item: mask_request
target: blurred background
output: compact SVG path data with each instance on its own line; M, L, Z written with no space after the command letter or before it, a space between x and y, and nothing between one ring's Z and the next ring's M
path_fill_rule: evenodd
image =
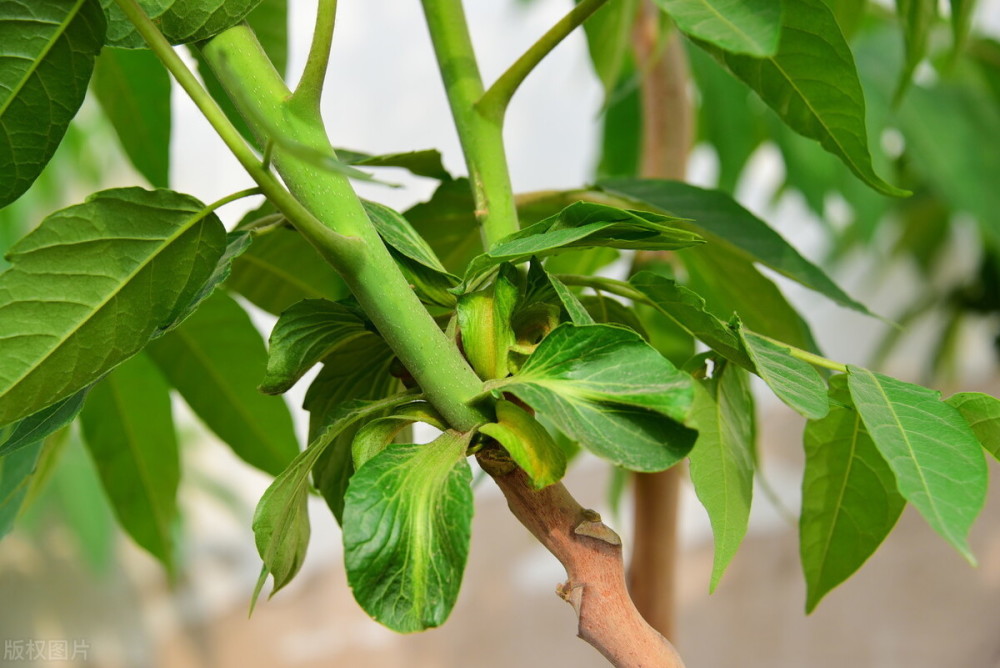
M499 492L487 481L479 484L470 560L459 602L445 626L416 636L399 636L370 621L353 600L342 567L339 528L320 499L313 500L313 539L303 570L291 585L248 617L249 600L261 568L249 526L254 507L270 479L240 461L189 416L183 446L179 576L170 584L159 565L118 531L88 455L75 438L0 550L0 638L6 643L2 665L78 665L131 668L162 666L250 667L379 666L389 667L602 666L605 660L575 636L575 615L553 592L563 570L507 512ZM749 535L714 595L707 594L713 544L708 519L688 485L682 495L679 648L689 667L879 666L986 668L1000 665L1000 493L992 491L970 540L981 565L973 570L910 510L869 563L806 618L796 523L802 464L801 419L759 387L758 415L765 487L757 487ZM1000 295L973 216L987 204L940 207L932 171L909 211L863 210L862 201L806 182L824 179L823 163L807 174L788 146L769 141L749 146L744 167L733 177L718 153L704 143L695 147L689 167L690 181L710 187L729 180L739 202L772 225L807 257L826 266L841 286L877 313L913 326L903 338L884 322L858 315L774 276L792 303L804 313L827 357L863 365L878 359L886 372L951 393L959 389L1000 395L996 344ZM418 2L341 1L324 109L335 145L376 154L438 147L452 173L465 173ZM583 34L574 34L531 75L509 109L506 136L515 192L575 187L592 180L599 157L604 92L591 70ZM94 101L89 98L52 163L26 196L0 214L0 250L52 211L81 200L92 190L139 183ZM171 187L209 202L252 184L182 92L174 89ZM491 80L570 7L568 0L467 1L467 9L484 79ZM596 508L629 543L630 511L627 495L616 510L608 506L609 469L586 455L577 461L565 484L583 505ZM402 210L431 196L435 182L387 171L399 189L359 182L360 194ZM290 0L290 70L294 82L308 47L316 2ZM5 650L34 641L67 643L67 659L21 660ZM994 102L972 151L1000 153L1000 103ZM983 0L973 23L977 34L1000 36L1000 2ZM229 227L260 202L250 198L219 212ZM916 79L917 92L936 94L936 72L925 62ZM901 134L890 129L880 138L887 155L903 154ZM256 322L266 334L274 318L256 309ZM975 175L996 190L1000 171ZM303 394L294 390L285 398L297 409Z

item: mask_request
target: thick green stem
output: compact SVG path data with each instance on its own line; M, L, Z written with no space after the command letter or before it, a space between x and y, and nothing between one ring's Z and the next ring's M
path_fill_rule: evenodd
M208 94L204 91L139 7L131 0L117 0L146 38L152 48L189 93L245 167L294 226L327 257L344 278L365 311L438 410L458 429L468 430L487 419L481 411L467 403L480 392L481 383L414 294L378 236L346 177L315 166L275 147L273 160L292 193L285 190L270 173L264 171L257 159ZM249 27L239 25L215 37L204 48L205 57L227 90L240 92L231 96L247 120L265 119L270 126L285 128L292 140L324 150L332 150L317 114L298 115L288 103L290 92L265 55Z
M503 118L510 101L516 91L531 71L560 43L575 29L609 0L582 0L540 38L509 68L493 83L489 89L476 104L477 109L485 116L502 124Z
M319 0L315 29L309 53L302 77L293 94L292 98L295 102L318 112L324 83L327 70L334 29L337 6L337 0Z
M489 118L478 110L475 105L485 92L471 42L461 0L423 0L424 12L472 184L477 219L480 223L484 244L487 248L500 239L517 231L519 226L502 137L502 119Z

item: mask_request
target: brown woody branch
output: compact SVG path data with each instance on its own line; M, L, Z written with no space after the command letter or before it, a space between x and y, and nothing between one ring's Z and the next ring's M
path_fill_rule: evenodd
M578 635L597 649L615 666L627 668L683 668L683 663L670 642L644 620L630 598L625 581L621 542L617 534L601 522L599 514L580 506L560 482L538 491L533 489L525 473L514 465L504 454L487 448L478 454L480 464L493 478L503 493L513 514L563 565L567 573L567 581L557 587L557 593L574 607L578 617Z

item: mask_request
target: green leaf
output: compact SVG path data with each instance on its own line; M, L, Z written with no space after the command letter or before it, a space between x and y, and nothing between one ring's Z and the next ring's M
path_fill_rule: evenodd
M520 297L519 276L515 268L509 264L503 266L494 282L482 290L462 295L457 304L457 319L462 342L462 349L476 373L483 379L502 378L509 375L508 356L510 349L517 342L512 323L512 318Z
M155 367L145 355L138 355L119 367L91 390L80 416L84 437L119 522L137 543L158 559L171 571L173 566L173 524L177 515L176 498L180 476L178 446L173 425L168 387Z
M399 407L390 415L372 420L358 430L351 445L351 454L354 470L358 470L371 459L380 453L400 436L403 430L417 422L426 423L442 431L447 429L445 421L428 402L416 402Z
M44 441L35 441L22 448L0 457L0 539L11 531L24 503L44 445Z
M325 300L303 300L283 312L275 325L269 338L267 368L260 390L268 394L278 394L286 392L311 368L340 347L359 337L374 335L366 326L365 321L357 311L342 303L336 303Z
M0 340L4 340L4 354L0 362L0 424L16 420L77 392L140 350L149 340L175 323L213 272L224 250L225 232L219 219L194 198L167 191L146 191L135 187L97 192L85 202L54 213L7 253L12 267L0 276Z
M387 245L423 266L441 273L448 273L429 245L403 216L386 206L367 200L363 202L364 207L377 231Z
M336 272L298 232L290 228L280 226L254 234L254 241L249 250L233 262L231 274L226 283L227 288L240 294L259 307L271 313L278 315L294 304L304 299L325 299L336 301L346 298L349 294L346 286Z
M96 56L103 45L106 23L98 0L8 0L0 6L0 148L0 209L20 197L34 181L51 158L84 99Z
M777 0L656 0L656 4L667 12L680 29L694 37L707 41L726 51L759 57L772 56L777 51L782 25L782 2Z
M317 461L337 436L360 421L412 400L414 395L404 394L372 402L352 402L341 405L328 427L301 452L265 491L256 508L252 524L257 548L264 564L264 571L253 596L255 603L268 573L273 577L272 596L289 582L300 569L309 541L310 529L307 508L310 472Z
M832 378L830 396L833 406L826 417L808 422L804 435L805 465L802 487L802 508L800 522L800 553L807 586L806 611L811 612L825 595L855 572L874 552L893 528L906 503L897 490L893 473L866 430L859 413L853 406L846 387L847 376L840 374Z
M107 24L107 30L104 40L106 46L133 49L147 48L147 44L131 22L120 8L115 0L100 0L105 16ZM168 9L174 0L137 0L139 5L149 17L155 19Z
M164 36L173 44L188 43L207 39L239 23L259 4L262 0L174 0L166 11L158 17L156 22Z
M480 253L482 242L478 224L474 214L475 207L468 180L463 178L441 184L428 202L419 203L404 213L406 218L431 247L449 272L460 275L464 272L469 262Z
M649 271L641 271L630 279L630 284L650 299L654 308L669 317L695 337L726 358L749 370L755 370L755 366L744 350L737 334L717 317L706 311L704 299L694 292L670 279Z
M740 337L750 358L756 368L756 372L782 401L808 419L817 420L825 416L829 410L829 403L826 384L816 369L810 364L792 356L789 348L740 327Z
M732 197L720 191L703 189L676 181L627 179L608 179L599 184L602 190L654 207L659 211L690 220L677 221L676 225L690 230L706 240L709 254L721 247L726 248L748 261L757 262L820 293L839 304L865 314L870 313L866 307L850 297L830 279L823 270L802 256L798 251L767 224L737 203Z
M564 323L552 331L539 345L515 376L496 382L492 386L515 395L553 423L562 431L601 457L632 470L655 471L667 469L685 456L694 443L695 432L683 426L692 402L692 380L677 369L632 331L609 325L578 326Z
M967 392L953 395L946 400L948 404L959 410L979 440L982 446L996 458L1000 460L1000 399L981 393Z
M395 357L382 338L372 333L367 336L359 337L341 346L326 358L322 369L307 391L304 406L310 413L310 439L322 432L339 413L343 405L356 400L375 400L384 398L397 389L399 382L391 373ZM314 483L338 521L342 521L344 495L352 472L352 445L358 427L347 427L334 441L324 454L319 457L313 469Z
M976 4L976 0L950 0L952 32L953 34L953 50L956 54L963 49L969 33Z
M198 417L243 460L262 470L275 475L283 470L299 450L290 413L283 400L263 395L255 390L266 363L266 353L261 336L242 307L221 290L209 297L189 319L166 335L152 342L147 350L166 378L180 393Z
M171 119L170 96L171 86L169 74L152 51L105 48L97 60L93 80L93 89L132 164L155 187L167 187L169 182Z
M631 36L639 4L637 0L620 0L605 4L583 23L591 62L598 77L604 88L606 100L610 98L621 76L630 53L632 42Z
M976 563L966 539L969 528L985 502L987 471L979 442L958 409L940 401L940 393L850 365L848 381L851 396L876 446L894 472L900 493L921 512L930 525L971 562Z
M446 620L457 597L468 553L472 513L471 470L464 456L470 436L449 431L427 445L392 445L364 465L353 477L346 496L343 537L348 581L359 604L375 620L397 632L412 632L438 626Z
M177 326L187 319L203 302L215 293L217 287L226 281L231 274L233 262L249 248L252 239L248 231L236 230L226 235L226 246L212 273L182 312L167 331Z
M903 70L900 74L900 79L896 93L897 100L901 98L909 84L917 66L923 58L926 52L929 34L936 17L936 10L937 0L896 0L897 13L902 24L906 58Z
M678 228L674 218L649 212L629 211L605 205L586 202L578 202L563 209L560 213L503 238L486 253L475 258L470 264L465 276L465 285L471 284L502 262L518 263L534 256L544 256L567 248L608 246L618 248L657 250L676 250L700 244L704 242L697 234Z
M278 73L283 77L287 76L288 48L288 0L261 0L257 7L247 15L246 20Z
M0 432L0 457L6 456L15 451L42 441L50 435L73 421L81 409L89 387L10 425Z
M443 165L441 152L431 149L389 154L375 155L342 149L337 149L337 155L343 160L349 164L366 167L393 167L405 169L418 176L436 179L444 183L453 179Z
M858 177L883 194L902 197L908 193L887 183L877 175L872 167L865 124L865 101L851 52L832 13L821 0L786 0L780 44L776 55L768 58L757 58L723 52L708 45L702 45L729 68L731 72L758 93L766 104L776 111L783 121L798 133L820 142L825 149L839 157Z
M747 532L753 487L754 456L753 402L747 372L739 367L721 361L711 379L696 384L691 422L698 430L698 438L690 454L690 469L691 479L699 499L709 515L715 539L714 562L709 591L714 591Z
M535 489L540 489L559 481L565 473L567 462L566 454L542 425L529 413L514 403L506 400L499 400L496 404L497 421L480 426L480 432L495 439L506 450L517 465L526 472Z
M567 313L574 324L581 325L595 324L595 320L584 306L578 297L561 281L553 275L549 274L548 276L554 290Z

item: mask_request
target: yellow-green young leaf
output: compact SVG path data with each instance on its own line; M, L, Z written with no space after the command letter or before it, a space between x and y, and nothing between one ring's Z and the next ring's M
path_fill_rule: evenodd
M367 329L364 320L358 312L344 304L318 299L309 299L297 303L282 313L274 327L269 339L266 375L260 387L261 391L270 394L280 394L291 388L303 374L338 348L359 337L373 335L372 331Z
M503 262L519 263L535 255L539 257L569 248L603 247L656 250L677 250L701 244L703 240L699 235L679 228L671 216L639 211L629 211L605 205L586 202L578 202L567 207L557 214L523 229L502 239L487 252L472 260L464 278L464 286L470 285Z
M899 492L921 513L931 526L971 562L976 562L967 543L968 530L984 504L987 482L987 470L979 441L959 411L940 400L940 393L850 365L848 381L851 397L871 437L895 475Z
M501 400L496 403L497 422L481 425L480 431L498 441L520 468L526 471L535 489L541 489L560 480L565 473L567 462L566 454L542 425L529 413L513 402Z
M669 317L692 335L726 358L749 370L755 370L755 366L746 353L737 334L722 321L706 310L704 299L694 292L670 279L649 271L641 271L630 279L631 285L648 297L653 307L659 312Z
M147 351L167 379L180 393L199 418L243 460L264 471L277 476L299 452L291 416L283 399L263 395L256 390L256 384L265 366L266 354L261 336L242 307L223 291L213 293L183 324L150 344Z
M830 395L833 406L826 417L808 422L804 433L805 465L802 487L802 508L800 520L800 554L807 586L806 611L811 612L825 595L855 572L874 552L893 528L906 503L897 490L893 473L869 435L859 413L853 406L846 385L847 377L842 374L832 377Z
M294 304L304 299L325 299L336 301L346 298L349 294L345 284L336 272L298 232L288 227L280 226L254 234L252 246L233 262L231 274L226 282L227 288L240 294L259 307L277 316ZM261 213L266 215L272 212L273 207L266 205Z
M21 196L34 181L51 158L84 98L96 57L104 41L106 22L98 0L8 0L0 5L0 209Z
M638 471L655 471L667 469L688 454L697 434L683 425L691 406L693 389L691 377L679 371L634 332L617 326L595 325L580 326L564 323L552 331L538 346L515 376L493 383L492 387L514 394L550 421L560 430L599 456L621 466Z
M417 422L423 422L443 431L448 429L443 419L431 405L425 402L417 402L399 407L392 415L373 420L357 430L351 448L354 470L358 470L366 463L385 449L398 437L405 428Z
M376 401L355 401L342 404L326 429L303 451L288 466L273 482L264 493L255 510L252 526L258 551L263 561L264 569L253 596L255 603L269 573L273 578L272 596L292 579L301 567L309 541L310 529L307 508L309 485L309 475L317 461L339 435L359 422L413 399L413 395L403 394Z
M782 0L655 0L683 32L713 44L727 51L759 57L770 56L776 52L781 31Z
M12 248L6 256L13 266L0 276L0 340L4 341L0 361L0 424L17 420L79 391L140 350L151 339L176 323L214 272L225 247L225 231L219 219L195 199L169 191L128 188L97 192L84 203L56 212Z
M677 181L642 179L607 179L600 182L601 189L654 207L658 210L691 220L680 220L677 224L705 238L708 243L705 247L709 254L723 247L745 260L761 264L825 296L839 304L865 314L871 314L866 307L852 298L833 282L822 269L805 258L783 237L724 192L704 189Z
M178 447L173 425L168 387L155 367L145 355L138 355L116 369L90 391L81 415L84 438L119 522L138 544L150 552L170 570L173 566L173 525L177 515L176 498L180 475Z
M826 384L813 366L792 356L789 349L740 327L739 332L748 354L753 361L758 375L763 379L779 399L808 419L817 420L826 415L829 409L829 403Z
M487 380L506 377L509 373L508 356L510 348L517 343L512 323L512 318L520 296L519 277L516 269L507 263L501 269L494 282L487 288L460 296L457 306L457 315L463 350L473 368L480 377Z
M78 414L82 407L89 387L85 389L12 424L0 431L0 458L15 451L43 440L50 435L71 422Z
M1000 400L995 397L981 393L968 392L955 394L947 399L947 403L959 410L979 440L982 446L996 458L1000 460Z
M132 50L105 48L98 59L93 78L93 89L123 148L134 166L154 187L167 187L169 182L171 118L170 97L171 85L169 75L157 57L150 50Z
M887 183L876 174L872 166L865 123L865 101L851 51L832 13L822 0L783 0L785 8L778 51L774 56L759 58L725 52L707 44L700 44L714 55L751 88L795 131L819 142L828 151L839 157L858 177L883 194L902 197L908 193Z
M468 552L472 512L471 471L465 455L470 436L448 431L427 445L391 445L366 463L352 478L346 496L343 537L348 581L359 604L376 621L398 632L414 632L441 625L450 613L458 594Z
M691 422L698 430L698 438L690 454L690 474L697 495L709 515L715 542L713 569L710 584L710 592L714 590L746 534L752 497L754 462L753 400L749 388L748 374L744 369L723 361L718 366L712 378L696 385Z

